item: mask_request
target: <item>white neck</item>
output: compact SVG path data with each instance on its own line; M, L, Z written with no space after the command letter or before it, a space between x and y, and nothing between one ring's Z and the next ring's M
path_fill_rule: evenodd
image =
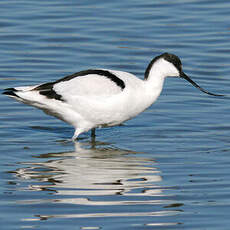
M148 77L145 81L145 86L148 93L153 94L153 96L157 98L160 94L162 90L165 78L166 77L165 70L162 65L161 66L160 63L158 64L153 65L149 73Z

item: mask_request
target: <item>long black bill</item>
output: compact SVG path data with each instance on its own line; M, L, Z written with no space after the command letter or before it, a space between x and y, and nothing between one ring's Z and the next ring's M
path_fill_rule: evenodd
M191 83L191 84L197 88L201 91L207 94L215 96L225 96L223 95L222 95L211 93L206 90L205 90L202 88L192 80L183 72L181 72L180 77L184 78L186 80Z

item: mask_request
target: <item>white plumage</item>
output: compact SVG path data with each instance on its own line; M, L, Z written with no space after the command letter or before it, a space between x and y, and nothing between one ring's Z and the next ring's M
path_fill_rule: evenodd
M172 54L165 53L154 58L150 63L145 72L145 79L142 80L131 74L126 72L101 69L87 70L79 72L56 81L39 85L22 87L9 88L5 90L4 94L14 98L19 101L36 107L42 110L48 114L56 117L70 124L75 127L75 132L73 138L74 140L82 133L93 129L92 135L94 135L95 128L101 127L118 125L134 117L146 109L157 99L161 92L163 86L164 80L167 76L172 76L181 77L187 80L202 91L209 94L217 96L223 96L210 93L200 87L187 76L183 73L180 58Z

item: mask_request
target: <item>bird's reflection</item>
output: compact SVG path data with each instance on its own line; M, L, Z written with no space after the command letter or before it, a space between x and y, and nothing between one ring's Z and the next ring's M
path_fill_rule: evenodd
M153 159L142 157L141 153L109 147L104 143L97 143L93 146L89 147L90 143L75 143L75 151L70 152L52 153L42 154L37 157L42 161L34 163L26 163L26 167L23 167L15 171L16 175L21 178L36 180L36 185L30 185L30 189L35 190L47 190L52 191L56 194L65 195L87 196L96 195L128 195L132 196L137 195L151 195L161 194L161 191L156 183L162 180L156 167L154 167L155 163ZM81 199L77 198L68 202L76 203L89 202L88 199ZM61 201L66 202L68 201L62 199ZM25 166L25 162L21 164Z
M152 158L148 157L143 153L114 148L109 144L96 142L93 146L89 143L80 144L75 142L75 151L41 154L36 156L35 162L27 163L19 163L21 167L13 172L20 180L20 191L25 191L27 195L23 199L17 200L18 204L39 206L38 210L29 217L22 219L25 221L33 221L46 220L52 218L90 218L92 219L104 217L140 217L146 218L143 224L149 223L147 217L162 216L169 216L177 214L180 210L170 210L166 207L175 203L171 198L163 199L168 195L164 195L165 187L161 187L162 179L157 168L157 164ZM29 191L36 192L36 197L30 196ZM168 224L168 222L164 223L158 223L161 225ZM70 214L68 209L72 209ZM172 223L173 226L178 223ZM21 184L25 184L23 188ZM44 203L44 206L39 205Z

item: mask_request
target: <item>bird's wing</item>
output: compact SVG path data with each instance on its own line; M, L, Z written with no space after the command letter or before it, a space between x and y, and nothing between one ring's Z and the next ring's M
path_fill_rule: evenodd
M61 100L68 100L68 98L72 98L78 96L110 96L120 93L124 90L125 86L125 82L117 76L115 71L112 72L108 70L101 70L95 69L97 70L87 70L76 73L63 78L54 82L46 83L38 86L32 90L38 90L40 94L52 99Z

